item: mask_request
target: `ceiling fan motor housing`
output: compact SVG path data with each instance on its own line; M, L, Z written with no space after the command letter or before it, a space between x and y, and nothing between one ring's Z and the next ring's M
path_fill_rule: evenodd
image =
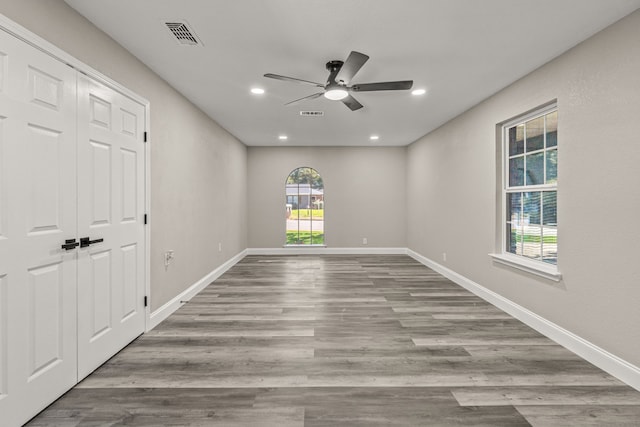
M329 84L334 83L334 82L339 84L341 82L336 82L335 79L336 76L342 67L344 63L343 61L338 60L334 60L326 63L326 68L330 73L327 83Z
M344 63L345 62L338 60L334 60L326 63L326 69L331 72L338 72Z

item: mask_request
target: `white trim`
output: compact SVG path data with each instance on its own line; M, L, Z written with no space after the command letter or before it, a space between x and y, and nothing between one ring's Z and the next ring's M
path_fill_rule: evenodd
M151 306L151 264L150 260L151 256L151 214L151 175L150 171L151 167L151 154L150 147L151 143L150 120L150 105L148 101L145 105L145 122L144 131L147 137L144 143L145 163L145 212L142 214L147 216L147 222L145 225L145 246L146 250L145 259L145 295L147 298L147 305L145 308L145 331L148 330L150 324Z
M640 368L616 356L554 323L540 316L504 297L457 273L409 249L407 254L421 263L439 273L493 305L499 308L514 317L608 373L634 388L640 391Z
M501 264L532 274L557 282L561 281L563 275L558 271L557 266L537 261L529 260L523 257L509 254L497 254L493 253L488 255L492 257L494 262Z
M520 114L504 122L500 123L503 128L512 127L515 125L543 116L554 111L558 109L558 105L557 98L551 101L538 107L536 107L523 114Z
M407 249L399 247L395 248L331 248L306 245L308 246L275 248L247 248L247 255L334 255L407 255Z
M184 304L184 301L188 301L194 296L218 278L228 270L244 258L247 254L247 250L245 249L209 273L185 290L156 310L151 313L146 332L150 331L167 318Z

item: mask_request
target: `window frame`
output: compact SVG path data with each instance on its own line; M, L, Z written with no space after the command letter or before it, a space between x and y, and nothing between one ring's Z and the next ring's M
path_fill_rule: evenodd
M526 185L526 172L524 178L523 185L510 186L510 160L514 157L509 154L509 129L513 127L558 111L557 101L553 102L511 119L499 125L500 158L499 163L501 171L498 175L501 179L498 206L500 213L498 217L500 221L496 235L499 242L496 248L499 252L490 254L495 262L554 281L560 281L562 277L558 265L559 260L554 264L549 263L513 253L507 250L507 223L511 221L507 216L507 194L512 193L540 192L541 196L543 191L556 191L556 207L559 186L557 175L554 183L545 183L547 168L546 156L543 156L543 184ZM559 149L559 141L555 149L549 150L545 142L542 148L527 152L525 147L521 155L525 163L527 154L544 153ZM555 227L557 232L559 223L556 210L556 223ZM544 229L544 225L542 220L540 226ZM523 142L526 148L526 138Z
M324 184L324 180L316 168L308 166L300 166L291 170L285 180L285 206L289 204L289 197L287 193L287 189L288 185L297 185L297 191L295 196L290 196L293 197L297 200L298 210L300 209L300 185L307 185L299 183L293 184L288 184L289 178L297 171L301 169L309 169L319 176L322 181L322 186L323 196L322 194L323 209L324 211L324 192L325 188ZM323 243L286 243L287 238L286 235L288 230L286 228L286 221L285 224L285 242L283 245L284 248L326 248L326 236L324 228L324 213L323 216L322 223ZM313 192L313 186L309 184L309 203L312 204ZM311 234L313 231L313 219L311 219ZM298 233L299 231L299 223L300 219L298 217ZM311 242L314 240L311 237Z

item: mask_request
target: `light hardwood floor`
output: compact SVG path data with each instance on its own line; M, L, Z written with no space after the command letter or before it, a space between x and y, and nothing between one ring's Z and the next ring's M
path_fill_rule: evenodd
M294 426L640 426L640 393L629 387L438 274L406 256L248 256L152 331L142 336L30 422L29 426Z

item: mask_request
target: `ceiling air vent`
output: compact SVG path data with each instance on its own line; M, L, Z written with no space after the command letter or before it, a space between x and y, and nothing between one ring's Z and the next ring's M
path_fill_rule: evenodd
M302 116L313 117L319 117L324 115L324 111L300 111L300 115Z
M179 44L183 45L198 46L202 44L196 35L194 31L190 29L188 24L184 21L172 21L170 22L165 22L166 27L167 27Z

